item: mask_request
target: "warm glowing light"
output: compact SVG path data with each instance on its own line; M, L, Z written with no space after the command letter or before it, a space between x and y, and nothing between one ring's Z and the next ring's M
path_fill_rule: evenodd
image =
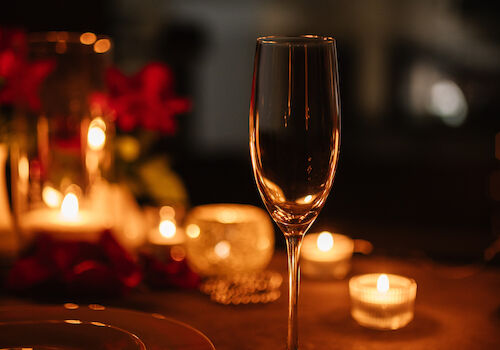
M328 232L324 231L325 232L320 233L317 239L317 245L318 249L324 252L328 251L332 249L334 244L334 240L332 234Z
M313 200L314 199L313 195L308 195L303 197L302 197L296 200L296 203L301 204L310 204Z
M125 160L129 162L136 160L140 154L141 146L138 140L131 136L121 136L117 141L116 146L120 157Z
M79 305L72 303L66 303L65 302L64 307L67 309L71 310L78 309L79 307Z
M96 41L94 45L94 51L97 53L104 53L108 51L111 47L111 43L109 39L100 39Z
M53 208L57 208L61 205L62 199L62 194L57 190L50 186L45 186L42 191L42 198L44 202L48 207Z
M265 250L269 248L270 244L269 238L263 237L258 241L257 246L257 248L260 250Z
M389 289L389 280L387 275L386 274L382 274L378 277L377 282L377 290L382 293L386 293Z
M194 224L189 224L186 228L186 233L188 236L189 237L194 239L199 237L200 233L200 228L198 225Z
M64 320L65 323L77 325L80 324L82 324L82 321L80 320L73 320L67 319L69 320Z
M96 40L96 36L95 34L90 32L86 32L86 33L81 34L80 38L80 42L85 45L92 45Z
M159 226L159 230L161 235L166 238L172 238L176 233L176 227L175 223L170 220L164 220L160 222Z
M228 242L224 240L217 243L214 248L214 251L217 256L223 259L226 259L230 254L231 247L230 246L229 242Z
M102 305L98 304L90 304L88 305L89 309L96 311L101 311L106 309L106 307Z
M272 200L278 202L285 202L286 200L283 190L276 184L270 180L264 177L261 178L263 179L261 179L263 183L267 188L267 192L268 192Z
M168 219L173 219L175 216L175 210L173 207L169 206L163 206L162 208L161 206L159 213L161 218Z
M29 176L29 162L27 158L28 157L23 156L19 158L18 169L19 177L23 180L28 180Z
M87 142L89 146L92 150L100 150L104 147L106 140L106 132L105 134L106 127L104 121L100 118L96 118L90 123L87 138Z
M238 217L237 213L233 210L227 209L220 211L217 216L219 221L222 223L233 223L237 221L237 217Z
M90 174L96 173L98 169L99 165L99 155L93 152L88 152L86 155L85 159L86 167Z
M79 205L77 196L73 193L68 193L64 198L62 202L60 211L62 216L66 219L75 219L78 215L79 209Z

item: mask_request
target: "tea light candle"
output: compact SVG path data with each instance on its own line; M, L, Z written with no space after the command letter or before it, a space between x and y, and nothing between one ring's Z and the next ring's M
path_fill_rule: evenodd
M152 228L149 233L149 241L152 245L167 246L182 245L185 241L185 237L182 231L176 225L175 221L172 219L165 219L161 220L157 227Z
M304 239L301 249L301 259L300 264L302 273L307 277L324 279L331 278L343 279L350 270L351 262L354 246L353 240L345 235L335 234L325 231L324 232L307 234Z
M20 225L23 230L32 234L42 232L50 235L55 238L67 240L83 240L90 241L97 240L99 236L106 227L104 220L96 213L86 210L80 210L77 196L72 193L68 193L62 201L60 210L44 208L30 211L24 216Z
M161 260L165 261L171 258L176 261L183 261L186 255L184 244L185 244L185 236L183 230L176 225L175 219L172 217L162 219L157 226L152 228L149 232L148 239L149 237L149 252Z
M351 278L349 282L349 290L351 301L351 316L361 325L370 328L385 330L389 329L393 330L401 328L408 324L413 318L417 284L413 279L391 274L366 274Z

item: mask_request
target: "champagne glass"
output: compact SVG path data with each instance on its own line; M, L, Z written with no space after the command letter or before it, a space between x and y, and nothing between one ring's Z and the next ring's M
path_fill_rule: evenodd
M299 253L303 237L318 215L324 204L332 186L339 153L340 129L340 110L335 39L328 37L307 35L298 37L282 37L270 36L257 39L250 109L250 150L254 175L260 195L269 213L284 234L287 245L289 280L289 304L287 350L298 350L298 325L297 306L299 291Z

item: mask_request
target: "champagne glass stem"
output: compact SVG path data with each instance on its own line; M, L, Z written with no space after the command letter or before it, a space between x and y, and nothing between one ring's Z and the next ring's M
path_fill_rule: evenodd
M299 292L300 272L299 263L300 249L302 242L303 235L287 235L286 237L288 261L289 283L289 303L288 326L287 350L298 350L298 302Z

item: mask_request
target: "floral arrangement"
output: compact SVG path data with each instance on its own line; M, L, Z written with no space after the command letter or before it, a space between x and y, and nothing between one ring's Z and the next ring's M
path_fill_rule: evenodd
M128 77L115 67L107 69L106 75L107 93L96 93L91 96L91 105L102 110L114 121L117 128L116 140L115 164L118 180L124 181L127 186L141 202L155 205L174 204L187 205L187 194L181 180L171 169L163 142L165 137L174 135L177 130L176 116L188 112L192 106L189 99L176 96L173 86L174 84L173 74L168 66L162 63L154 62L148 64L137 73Z
M102 117L108 119L115 127L114 144L115 182L123 183L141 204L164 205L187 205L187 194L181 179L171 168L164 139L174 136L177 130L177 116L191 110L191 101L187 98L176 96L173 73L164 63L154 62L146 65L136 74L127 76L114 66L105 71L106 92L91 92L88 102L91 113L97 110ZM45 291L53 295L90 295L111 296L122 295L142 284L158 288L176 287L193 288L199 284L199 276L190 270L185 260L161 259L150 253L142 252L135 258L115 240L114 231L103 231L98 242L70 241L56 240L49 234L40 232L30 246L13 265L4 282L7 289L16 293L27 293ZM28 56L28 36L23 30L0 29L0 135L9 135L9 118L18 107L37 115L42 107L39 90L47 76L57 68L54 60L29 61Z
M115 152L115 181L124 183L140 202L155 205L174 204L187 205L187 194L181 179L172 169L168 155L170 150L165 149L166 139L175 135L177 128L177 116L189 112L191 108L191 101L187 98L177 96L174 89L174 76L170 68L165 63L153 62L144 66L138 73L128 76L115 67L108 68L104 75L107 91L91 93L89 97L89 108L97 108L116 125ZM28 34L20 29L0 29L0 123L0 131L2 135L8 135L8 124L13 108L21 108L37 113L41 108L41 104L39 90L44 80L55 68L55 60L43 60L29 61L28 56Z

